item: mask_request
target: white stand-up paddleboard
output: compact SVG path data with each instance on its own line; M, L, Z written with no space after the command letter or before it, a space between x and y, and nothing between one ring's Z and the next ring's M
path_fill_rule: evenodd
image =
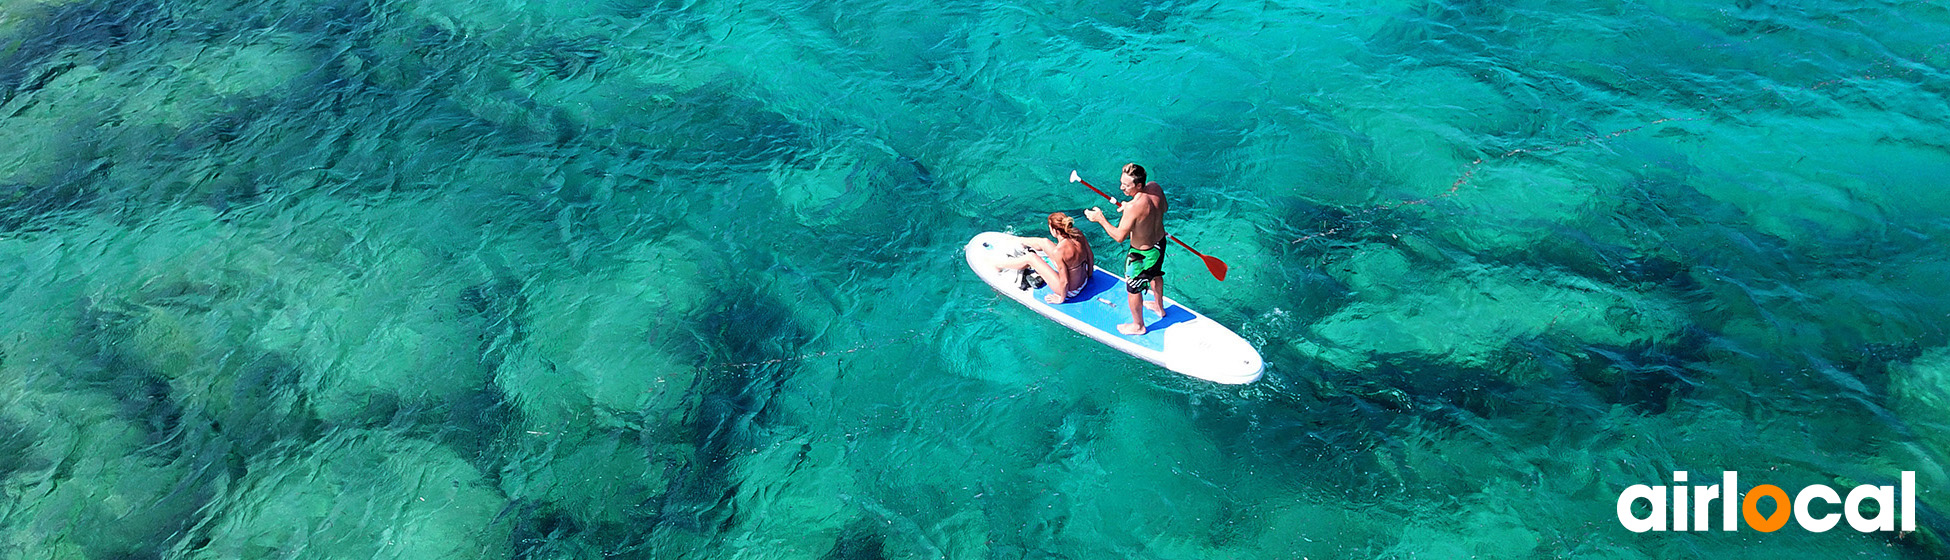
M1145 309L1148 333L1135 336L1119 333L1116 325L1132 320L1123 278L1098 267L1079 295L1060 304L1050 304L1043 300L1056 286L1021 290L1018 285L1017 271L996 271L992 265L1011 254L1028 251L1010 235L990 231L975 236L965 247L966 258L974 272L993 289L1038 313L1103 344L1175 372L1218 383L1243 384L1259 379L1263 370L1262 358L1253 346L1231 330L1167 297L1165 314L1162 318Z

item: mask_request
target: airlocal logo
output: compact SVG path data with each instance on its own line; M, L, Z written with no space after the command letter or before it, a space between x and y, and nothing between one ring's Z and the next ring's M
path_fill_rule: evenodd
M1791 503L1785 490L1769 483L1748 489L1743 498L1738 490L1738 472L1725 470L1721 484L1704 486L1660 486L1634 485L1626 489L1617 499L1617 518L1624 527L1634 532L1659 531L1675 531L1688 531L1689 505L1692 531L1711 531L1709 513L1717 500L1722 514L1722 531L1737 531L1736 515L1755 531L1772 532L1783 528L1791 517L1805 529L1816 533L1831 530L1844 516L1852 528L1862 532L1895 531L1897 525L1896 512L1900 503L1902 532L1915 531L1914 471L1904 471L1901 476L1900 501L1895 487L1862 485L1850 490L1845 500L1827 485L1813 485L1801 489ZM1817 501L1841 505L1839 514L1832 511L1818 516L1812 514L1810 504ZM1639 517L1633 507L1640 499L1650 503L1649 516ZM1874 502L1877 507L1874 517L1864 517L1859 509L1865 502ZM1772 499L1772 513L1763 516L1758 506L1762 499ZM1687 472L1673 472L1674 482L1688 482Z

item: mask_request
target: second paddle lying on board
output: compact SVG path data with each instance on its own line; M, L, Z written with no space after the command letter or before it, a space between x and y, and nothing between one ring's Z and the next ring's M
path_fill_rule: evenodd
M1223 261L1217 258L1203 254L1194 249L1181 240L1177 236L1168 234L1169 238L1185 249L1200 257L1214 277L1221 281L1225 280L1228 267ZM1110 195L1083 180L1074 169L1070 176L1070 181L1082 184L1098 194L1111 201L1120 208L1122 203Z

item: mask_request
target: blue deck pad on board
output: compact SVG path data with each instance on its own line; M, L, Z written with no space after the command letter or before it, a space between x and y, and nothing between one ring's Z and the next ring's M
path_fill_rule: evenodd
M1173 325L1191 320L1196 316L1178 305L1167 307L1165 316L1161 319L1148 310L1144 311L1148 330L1146 334L1137 336L1126 335L1118 331L1117 325L1129 322L1131 317L1124 282L1121 278L1097 268L1079 295L1063 303L1050 306L1059 312L1077 319L1094 328L1153 350L1163 351L1163 331ZM1039 301L1053 291L1050 287L1033 289L1032 296Z

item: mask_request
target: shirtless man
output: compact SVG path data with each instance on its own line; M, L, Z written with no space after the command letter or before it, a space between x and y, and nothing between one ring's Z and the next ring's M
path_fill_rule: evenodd
M1105 217L1100 208L1093 207L1084 213L1088 219L1102 226L1115 241L1123 242L1128 238L1131 249L1127 259L1125 274L1129 305L1133 315L1133 322L1118 325L1119 332L1129 335L1141 335L1147 332L1142 310L1148 308L1162 317L1164 313L1162 281L1163 246L1166 236L1162 223L1167 207L1161 185L1155 182L1147 182L1145 169L1134 162L1123 167L1120 189L1132 200L1118 204L1121 214L1119 223L1113 226ZM1152 292L1155 302L1143 302L1143 293L1147 288Z

